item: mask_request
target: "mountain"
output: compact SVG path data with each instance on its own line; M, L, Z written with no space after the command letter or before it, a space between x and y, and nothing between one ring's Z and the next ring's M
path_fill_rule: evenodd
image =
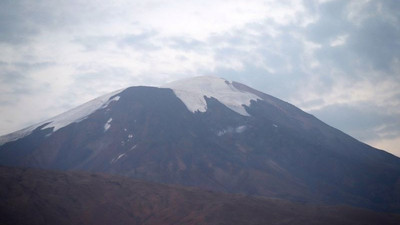
M336 204L345 204L377 210L400 212L400 159L386 152L367 145L326 124L288 103L239 83L213 77L197 77L174 82L161 87L149 87L141 86L131 87L106 95L46 121L0 138L0 165L32 167L61 170L76 170L116 174L156 182L194 186L205 189L233 193L239 193L286 199L294 201Z
M249 225L264 224L294 224L298 225L307 224L342 225L361 224L365 225L398 224L400 218L398 214L379 213L368 210L344 206L324 206L309 204L294 203L282 200L212 192L194 188L164 185L103 174L96 174L77 172L59 172L31 169L24 169L0 167L0 224L10 225L15 224L23 225L44 224L72 225L77 224L127 224L136 225L181 224L185 225L204 224L220 224L245 224Z

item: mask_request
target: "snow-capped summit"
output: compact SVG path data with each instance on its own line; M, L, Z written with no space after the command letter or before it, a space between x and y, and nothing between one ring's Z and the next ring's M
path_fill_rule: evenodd
M205 98L214 98L229 108L238 113L245 116L249 116L244 106L249 106L252 100L257 101L259 97L251 93L241 91L234 87L231 82L221 78L210 76L201 76L199 77L189 78L176 81L167 84L161 87L170 88L173 90L177 97L181 99L189 110L193 112L199 111L204 113L207 109L207 104Z
M195 186L212 190L290 199L298 201L323 202L355 205L374 209L400 211L398 194L400 179L400 158L370 147L327 125L311 115L292 105L240 83L227 81L216 77L196 77L173 82L160 87L134 86L106 95L53 118L16 133L0 138L8 141L0 146L0 165L35 167L62 170L83 170L110 173L158 182Z

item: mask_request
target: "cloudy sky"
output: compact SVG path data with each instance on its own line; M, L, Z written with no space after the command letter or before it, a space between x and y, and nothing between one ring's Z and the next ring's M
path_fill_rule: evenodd
M100 95L125 87L135 85L161 85L166 82L182 78L201 75L214 75L244 83L289 102L316 116L325 122L369 144L400 156L400 13L400 2L396 0L285 0L260 1L256 0L191 0L113 0L64 0L1 0L0 5L0 136L56 115Z

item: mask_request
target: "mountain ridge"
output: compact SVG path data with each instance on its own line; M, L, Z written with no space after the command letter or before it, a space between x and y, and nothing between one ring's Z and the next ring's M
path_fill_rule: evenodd
M34 167L63 170L79 170L110 173L157 182L198 187L211 190L281 198L290 200L346 204L378 210L400 212L400 159L362 143L338 130L327 125L313 116L288 103L236 82L227 82L212 77L228 87L229 91L251 93L259 98L244 105L240 98L235 104L247 111L248 115L241 114L229 107L212 95L202 95L207 107L205 111L197 110L191 111L182 99L177 96L173 89L141 86L127 88L105 100L107 106L99 108L79 122L71 123L55 131L45 124L33 130L31 134L12 142L0 146L0 165Z

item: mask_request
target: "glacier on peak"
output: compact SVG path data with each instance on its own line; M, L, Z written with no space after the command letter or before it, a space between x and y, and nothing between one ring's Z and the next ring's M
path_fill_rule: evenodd
M249 106L252 100L256 101L262 98L253 94L239 90L230 82L222 78L210 76L201 76L199 77L189 78L176 81L163 85L162 87L172 89L177 97L181 99L188 109L193 112L199 111L204 113L207 109L207 105L205 97L211 98L212 97L216 99L223 104L232 110L244 116L249 116L244 106Z

